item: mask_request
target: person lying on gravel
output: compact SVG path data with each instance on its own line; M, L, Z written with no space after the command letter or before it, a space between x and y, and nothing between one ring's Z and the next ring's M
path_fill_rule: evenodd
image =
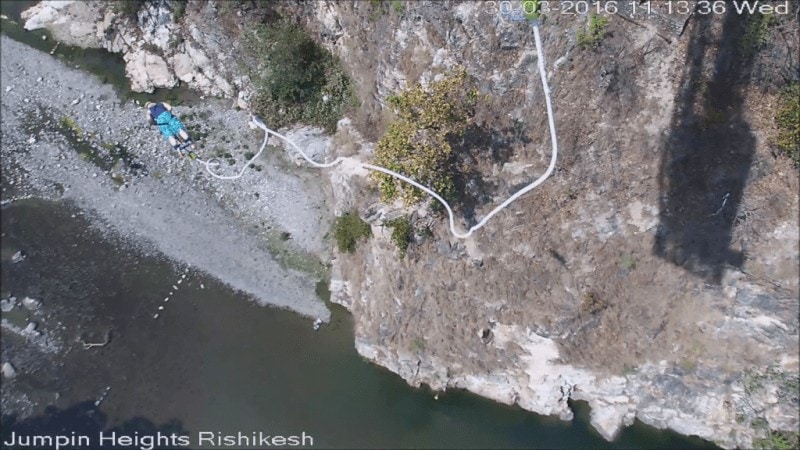
M181 156L187 156L183 150L187 145L191 147L190 156L194 155L193 151L195 148L194 142L188 134L184 126L178 118L171 113L172 106L165 102L153 103L155 102L147 102L145 106L147 110L147 115L151 125L157 125L161 133ZM179 136L185 145L177 141Z

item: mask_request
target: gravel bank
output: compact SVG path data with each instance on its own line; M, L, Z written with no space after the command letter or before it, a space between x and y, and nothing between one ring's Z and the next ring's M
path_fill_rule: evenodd
M205 174L203 165L176 157L156 130L147 126L142 108L132 103L122 104L112 89L91 75L70 68L51 56L1 36L0 79L2 87L3 197L33 195L68 200L94 215L94 225L201 270L254 297L261 304L288 308L304 315L328 319L330 313L314 292L315 277L278 263L273 256L276 247L266 238L282 234L281 251L299 253L307 260L319 262L327 256L323 238L329 227L325 197L318 183L309 182L316 174L285 170L285 160L271 148L239 181L218 181ZM247 112L233 110L220 102L209 100L189 108L175 108L194 131L205 134L200 155L207 158L227 153L222 162L231 173L238 171L248 152L256 153L264 136L247 127Z

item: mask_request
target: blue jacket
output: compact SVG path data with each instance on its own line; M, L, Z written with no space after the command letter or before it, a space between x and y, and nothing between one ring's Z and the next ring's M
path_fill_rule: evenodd
M156 104L150 108L150 114L154 122L158 125L166 125L166 123L159 123L157 119L162 113L167 112L168 112L166 108L160 103Z

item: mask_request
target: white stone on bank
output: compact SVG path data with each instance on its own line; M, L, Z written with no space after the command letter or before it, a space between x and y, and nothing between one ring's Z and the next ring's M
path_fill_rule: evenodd
M15 378L17 372L13 365L8 362L6 362L2 364L2 369L1 369L3 377L10 380L11 379Z
M42 302L39 300L29 297L26 296L22 301L23 306L29 310L33 311L38 310L41 306Z

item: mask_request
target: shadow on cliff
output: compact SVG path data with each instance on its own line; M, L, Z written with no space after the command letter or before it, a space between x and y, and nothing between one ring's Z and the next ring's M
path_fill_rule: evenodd
M746 255L731 248L733 230L755 152L755 138L749 126L744 120L742 90L747 85L752 65L752 56L744 57L746 19L730 10L721 20L721 30L714 36L715 21L711 15L697 15L691 33L685 71L675 100L676 108L671 124L671 133L665 142L659 170L660 204L659 222L653 252L665 260L682 267L710 283L719 284L725 266L741 267ZM713 61L707 59L713 54Z
M168 437L174 434L178 436L190 436L179 420L173 420L159 426L142 417L133 417L114 427L108 427L108 417L95 406L94 401L83 401L63 410L51 405L41 415L19 420L16 415L3 415L0 434L5 448L28 448L32 446L18 445L7 446L4 444L11 441L13 432L18 436L88 436L91 444L88 448L99 449L118 449L122 448L139 449L148 444L142 441L137 445L121 445L118 440L115 445L108 442L100 443L99 438L101 430L106 437L115 432L117 435L146 437L159 435ZM184 450L189 447L154 441L154 448L165 449L179 448ZM74 448L71 445L63 448ZM37 448L45 448L33 445Z
M457 142L451 142L452 147L457 156L454 180L456 191L455 205L470 228L478 222L475 209L485 205L491 206L496 196L504 197L499 191L499 184L495 181L490 181L496 177L487 177L486 174L491 172L491 166L496 165L501 167L513 156L515 148L532 142L521 128L492 129L484 125L473 125L468 128Z

